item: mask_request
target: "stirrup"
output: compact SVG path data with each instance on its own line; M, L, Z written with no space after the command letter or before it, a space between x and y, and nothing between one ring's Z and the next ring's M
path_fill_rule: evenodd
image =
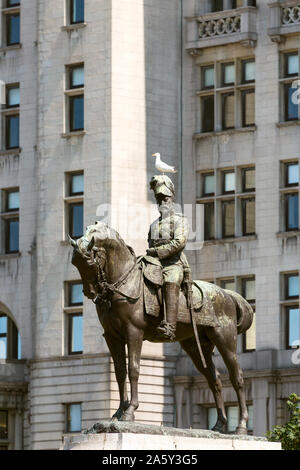
M167 339L171 341L174 341L176 336L175 334L176 330L176 323L171 323L163 321L162 321L158 327L157 326L157 330L162 338Z

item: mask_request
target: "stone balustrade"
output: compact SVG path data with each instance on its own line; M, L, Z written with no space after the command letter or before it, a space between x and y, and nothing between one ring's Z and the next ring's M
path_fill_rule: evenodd
M210 19L199 18L199 26L198 30L199 34L199 38L201 39L209 37L215 37L235 33L240 32L241 28L241 19L240 15L232 15L224 18Z
M300 33L300 1L285 1L271 0L268 4L270 8L269 24L268 33L270 37L273 42L281 42L288 36Z
M300 2L299 5L295 6L283 7L281 9L281 24L284 25L296 24L300 24Z
M193 55L200 54L204 48L235 43L240 43L245 46L254 46L256 43L256 7L244 7L234 10L222 11L209 13L199 16L186 18L187 24L187 34L186 49Z

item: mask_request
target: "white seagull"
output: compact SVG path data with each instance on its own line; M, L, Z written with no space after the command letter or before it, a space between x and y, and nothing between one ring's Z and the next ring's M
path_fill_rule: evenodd
M156 160L155 165L156 169L163 173L177 173L177 169L176 171L175 167L171 166L168 165L161 160L161 156L158 152L151 155L154 157L156 157Z

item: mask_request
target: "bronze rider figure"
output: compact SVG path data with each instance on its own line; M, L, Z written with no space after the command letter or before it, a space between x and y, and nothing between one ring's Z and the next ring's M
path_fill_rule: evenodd
M184 270L189 267L186 257L183 251L186 245L188 239L189 229L187 218L181 213L175 213L174 205L175 193L174 184L168 176L164 175L153 176L149 188L153 190L160 215L160 217L151 224L148 236L148 246L147 255L157 258L162 268L163 280L163 292L164 304L166 309L165 318L161 323L157 329L161 337L170 341L174 341L176 334L176 326L179 303L179 296L182 283L184 279Z

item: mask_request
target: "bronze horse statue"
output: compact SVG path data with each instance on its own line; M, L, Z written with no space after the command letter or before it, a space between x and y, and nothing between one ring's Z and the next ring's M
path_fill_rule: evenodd
M119 408L111 419L125 421L134 421L134 414L138 406L138 385L142 344L144 340L164 342L162 339L155 339L157 327L161 318L153 318L146 314L142 295L144 279L132 248L126 245L118 233L103 222L87 227L85 235L76 241L70 239L73 249L72 263L79 271L83 284L83 294L95 302L99 319L104 330L104 336L113 359L120 397ZM251 325L253 318L252 307L240 296L232 291L226 290L209 283L201 282L209 289L214 289L213 307L219 327L199 326L197 328L206 366L201 361L191 323L177 323L176 339L192 360L196 367L206 378L215 400L217 411L217 421L213 430L225 433L227 420L222 393L222 384L212 358L213 351L216 346L226 364L232 385L237 395L239 406L239 422L235 433L247 435L247 426L248 416L245 397L243 374L237 360L237 335L246 331ZM126 385L126 344L128 349L128 371L131 395L128 401ZM125 293L125 286L129 287Z

